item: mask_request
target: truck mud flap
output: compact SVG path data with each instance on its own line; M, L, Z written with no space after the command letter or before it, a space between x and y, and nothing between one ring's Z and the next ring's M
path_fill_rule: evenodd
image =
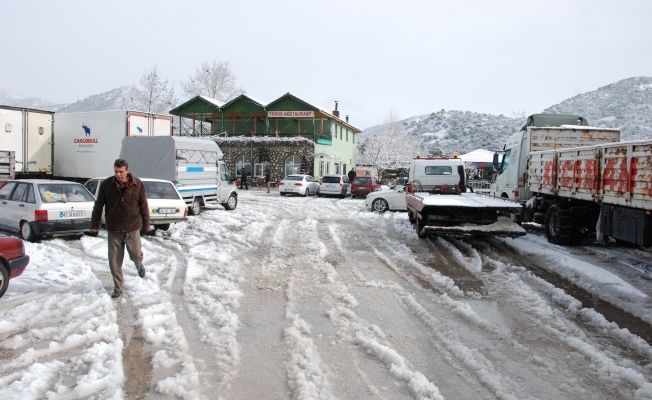
M508 237L514 238L526 235L526 231L516 223L509 221L499 221L489 225L474 225L452 226L433 226L429 225L424 227L420 233L424 236L428 236L432 237L439 236L468 237L479 236L485 236Z

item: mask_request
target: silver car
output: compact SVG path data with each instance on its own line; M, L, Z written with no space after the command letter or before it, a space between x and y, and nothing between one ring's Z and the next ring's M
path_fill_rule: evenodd
M90 229L91 215L94 203L94 198L81 184L68 181L28 179L7 181L0 189L0 227L5 230L19 233L24 240L35 241L42 237L77 235L79 236Z
M338 174L331 174L325 175L321 179L318 192L317 191L318 196L328 195L339 196L343 198L351 194L351 185L349 180L346 175Z

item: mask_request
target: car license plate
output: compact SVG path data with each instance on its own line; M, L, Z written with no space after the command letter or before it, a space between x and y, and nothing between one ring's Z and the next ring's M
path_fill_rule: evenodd
M336 185L329 184L328 185L327 183L326 188L332 188Z
M285 189L286 192L293 192L293 189Z
M366 187L364 186L359 186L358 189L366 189Z
M84 216L84 212L82 211L70 211L66 212L60 212L60 218L67 218L82 217Z
M159 208L158 211L159 214L172 214L176 213L176 209L172 208Z

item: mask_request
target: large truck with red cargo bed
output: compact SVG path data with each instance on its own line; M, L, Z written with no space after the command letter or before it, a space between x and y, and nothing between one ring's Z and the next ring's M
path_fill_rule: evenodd
M494 176L490 190L493 195L516 201L524 205L523 213L514 214L517 222L534 222L543 224L549 241L556 244L577 245L586 237L595 235L598 241L604 242L611 237L617 241L644 246L652 246L652 140L620 142L620 130L590 127L585 119L578 116L550 114L537 114L529 117L521 131L511 136L505 145L501 163L497 153L494 162L497 172Z

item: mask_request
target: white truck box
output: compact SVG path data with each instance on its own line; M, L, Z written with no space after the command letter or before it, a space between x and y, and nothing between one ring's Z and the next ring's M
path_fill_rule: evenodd
M130 170L136 177L168 180L173 182L188 206L191 214L198 214L201 207L210 204L221 204L228 210L234 209L237 204L237 192L227 168L226 164L222 161L223 153L215 141L207 139L170 136L168 137L127 137L123 138L120 156L128 162Z
M36 177L52 174L53 164L53 129L54 113L49 111L5 106L0 106L0 127L2 134L0 138L0 150L13 151L15 156L15 172L17 177Z
M119 157L122 146L122 138L136 136L172 136L172 116L132 111L99 111L97 112L65 113L56 113L54 157L54 176L71 179L80 179L109 176L113 175L113 163Z

